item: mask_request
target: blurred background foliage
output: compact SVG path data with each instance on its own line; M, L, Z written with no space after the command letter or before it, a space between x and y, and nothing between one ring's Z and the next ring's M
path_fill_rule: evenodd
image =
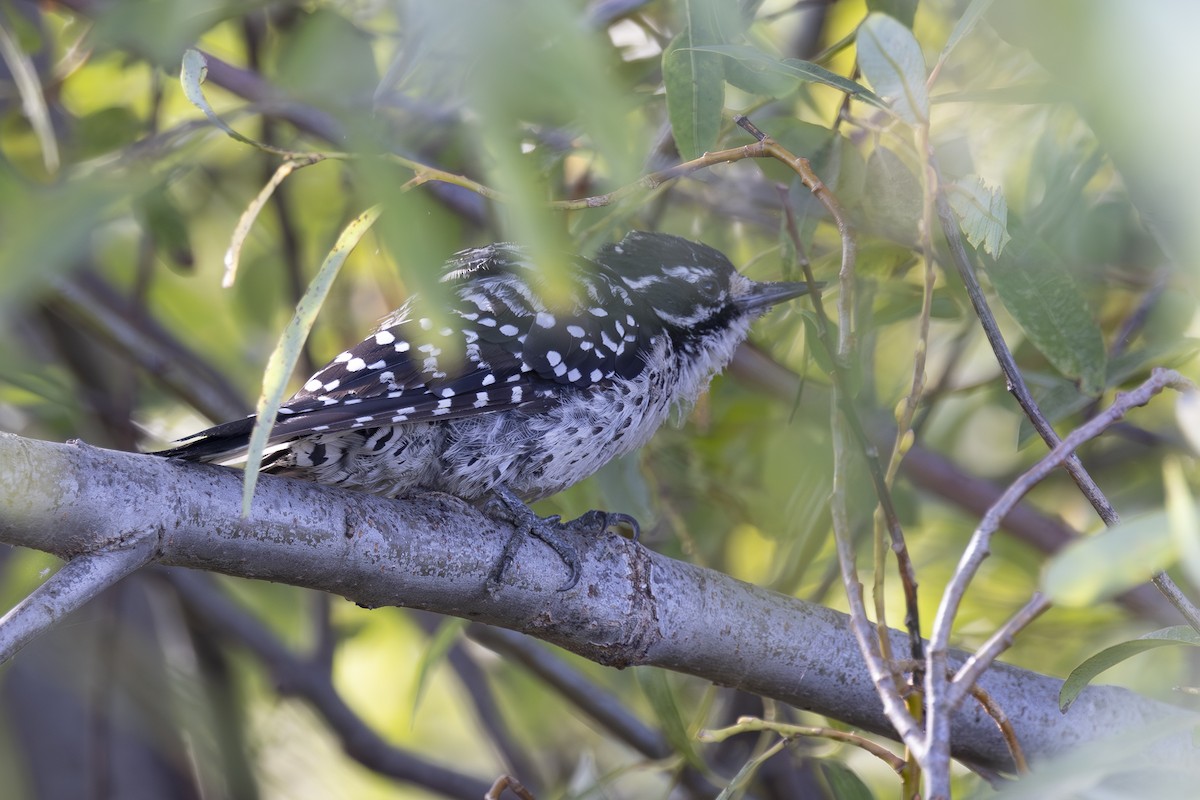
M882 10L914 33L929 69L969 6L961 0L804 1L596 0L263 2L86 0L46 3L9 0L0 18L0 429L28 436L142 450L254 408L267 358L311 277L350 218L379 202L385 213L347 261L307 343L293 385L417 290L436 308L438 266L453 251L498 240L525 242L550 271L567 250L590 250L633 229L658 229L706 241L759 280L797 274L781 208L790 204L818 279L834 280L840 258L836 231L794 175L777 163L740 161L588 210L554 211L546 202L600 195L703 152L752 142L730 119L739 112L811 163L851 213L859 234L857 405L885 442L892 412L908 393L921 304L921 163L910 131L873 105L802 73L810 63L857 82L855 32L869 12ZM1195 267L1200 246L1195 44L1200 11L1187 2L1005 0L964 33L929 88L930 138L944 178L972 196L1000 198L1008 245L980 250L989 295L1027 380L1061 432L1087 417L1113 391L1166 364L1195 377ZM12 796L425 797L456 792L393 778L335 735L281 668L213 624L167 575L132 578L0 670L0 767ZM715 795L762 744L740 738L719 746L676 743L652 758L600 726L528 669L465 638L463 625L393 609L368 611L291 588L220 580L220 585L309 667L327 669L346 706L390 743L483 781L509 770L547 796L663 797ZM750 345L678 428L539 508L571 515L596 506L636 513L648 547L787 593L841 607L829 531L828 377L802 303L758 323ZM976 520L966 495L973 477L1004 484L1045 451L1012 401L952 268L934 286L927 395L917 417L917 447L945 469L931 478L902 472L895 489L928 618ZM1164 402L1139 412L1081 455L1124 515L1162 508L1164 456L1195 472ZM765 711L762 702L674 675L641 680L535 645L575 669L656 731L694 731ZM1144 604L1109 602L1050 612L1020 637L1008 660L1060 676L1099 648L1160 625ZM805 742L768 761L745 787L754 797L890 796L895 779L857 750ZM963 609L958 645L975 646L1034 591L1052 543L1029 533L1001 540ZM176 77L187 47L210 56L205 98L225 122L248 137L288 151L349 154L295 170L274 192L248 230L234 286L222 289L225 256L241 217L283 159L220 133L187 101ZM1106 676L1159 697L1192 674L1180 654L1157 651ZM1031 502L1078 533L1102 526L1065 477L1040 488ZM41 580L48 557L4 550L0 594L11 605ZM413 179L407 159L482 183L507 197L496 203L465 185ZM855 526L869 531L874 500L865 477L856 484ZM903 616L897 581L888 583L895 623ZM798 711L766 708L782 717L823 725ZM704 777L681 753L689 747L707 767Z

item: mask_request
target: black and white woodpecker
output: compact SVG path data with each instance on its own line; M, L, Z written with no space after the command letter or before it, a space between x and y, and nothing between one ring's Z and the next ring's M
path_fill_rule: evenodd
M552 307L545 302L547 280L521 247L501 243L459 252L447 262L443 281L451 286L451 303L439 324L417 315L411 301L388 316L372 334L318 371L281 407L268 443L276 447L260 464L263 471L394 498L437 490L470 501L495 500L510 521L554 547L571 572L563 590L577 583L580 565L574 548L557 533L558 518L540 519L525 504L552 495L592 475L611 459L643 445L674 409L690 406L747 335L751 322L771 306L808 292L805 283L758 283L739 274L721 251L662 233L633 232L589 258L569 259L569 296ZM196 461L230 461L244 455L255 419L250 417L199 431L185 444L158 454ZM599 529L616 522L636 524L626 515L593 512L585 523ZM511 555L511 546L493 576L497 581Z

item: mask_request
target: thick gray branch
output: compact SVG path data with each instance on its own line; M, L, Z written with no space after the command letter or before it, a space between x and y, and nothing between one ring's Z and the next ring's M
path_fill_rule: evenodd
M512 531L453 498L433 495L418 502L397 502L269 476L262 477L249 520L240 519L241 474L234 471L76 445L49 444L0 433L0 542L35 548L68 558L109 548L132 525L159 532L158 562L292 584L339 594L366 607L397 605L450 614L527 633L609 666L652 665L683 672L822 713L856 727L893 736L843 614L737 581L724 575L663 557L613 534L577 539L584 573L576 589L560 594L564 567L553 553L536 541L524 544L498 592L488 594L485 580ZM1184 712L1111 686L1085 690L1066 717L1057 711L1059 680L998 664L979 683L1013 721L1025 752L1035 758ZM1011 761L993 722L975 705L967 704L953 719L954 755L986 767L1009 768ZM1196 757L1188 736L1158 742L1163 756L1177 761Z

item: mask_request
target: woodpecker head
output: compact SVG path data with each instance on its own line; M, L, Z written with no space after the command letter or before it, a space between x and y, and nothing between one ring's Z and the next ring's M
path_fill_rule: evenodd
M618 274L626 287L654 313L666 332L679 342L692 342L727 329L744 330L752 320L774 305L808 293L807 283L758 283L740 274L724 254L708 246L667 234L631 232L620 243L603 248L594 258Z

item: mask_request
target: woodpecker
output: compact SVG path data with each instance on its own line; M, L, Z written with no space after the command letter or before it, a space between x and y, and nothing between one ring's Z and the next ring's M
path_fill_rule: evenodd
M275 448L259 466L265 472L397 498L436 490L470 501L492 500L509 520L553 547L571 571L563 591L578 581L579 563L573 547L555 533L559 518L538 518L525 504L554 494L597 472L607 462L644 444L675 408L686 410L730 359L755 319L775 304L807 293L807 283L758 283L742 276L719 250L663 233L633 232L589 257L567 258L569 296L550 305L547 279L520 246L503 243L458 252L446 263L444 277L452 301L438 321L419 315L412 300L386 317L373 333L319 370L280 409L268 441ZM186 444L156 454L196 461L232 461L245 456L254 416L211 427L183 439ZM601 529L615 523L637 524L627 515L593 512L576 522ZM513 553L510 545L492 577L497 580Z

